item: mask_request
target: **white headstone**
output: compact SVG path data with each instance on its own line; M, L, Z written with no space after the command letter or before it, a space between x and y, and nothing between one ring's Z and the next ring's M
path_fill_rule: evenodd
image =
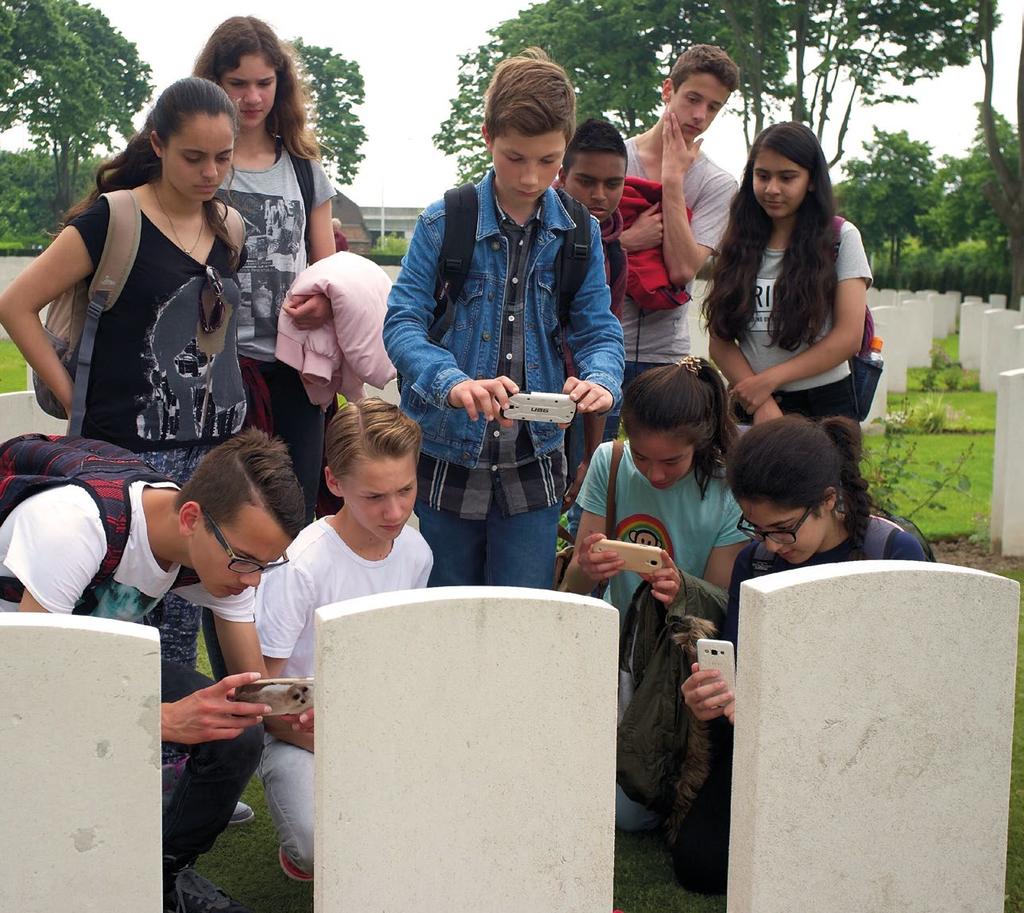
M1024 556L1024 475L1021 471L1021 455L1024 451L1024 367L1001 373L998 379L996 427L990 526L990 536L994 552L1001 555Z
M905 324L907 333L907 367L928 367L931 363L931 350L933 339L933 321L932 317L933 307L930 301L912 298L903 300L900 307L907 316Z
M457 587L384 594L324 607L317 611L316 877L314 895L316 913L343 911L610 911L613 868L618 611L592 598L525 589Z
M728 913L932 911L999 913L1003 911L1020 585L1009 579L964 568L915 562L862 561L805 568L761 577L742 585L728 895Z
M984 300L981 296L973 295L969 295L962 298L962 303L968 303L983 302Z
M709 334L701 313L701 303L696 298L687 304L687 316L690 344L690 355L705 358L709 358Z
M933 337L943 339L955 330L956 318L956 306L952 298L944 294L930 293L926 298L932 303L933 311Z
M33 392L25 391L13 393L0 394L0 441L5 441L14 436L31 432L50 434L66 434L68 422L55 419L39 409Z
M917 297L913 291L909 289L901 289L897 291L897 300L901 302L912 299Z
M877 336L883 339L883 348L884 376L888 392L905 393L907 389L907 341L906 316L903 309L894 307L878 307L872 312Z
M1007 308L1007 295L1003 294L993 293L989 295L988 303L991 308Z
M945 293L952 297L957 308L958 308L961 303L963 299L962 291L954 290L949 290Z
M884 288L879 290L880 306L894 306L898 303L897 298L897 292L893 289Z
M867 290L867 303L869 308L873 308L882 305L880 290L874 286L870 286Z
M1017 341L1013 329L1021 322L1022 316L1020 312L1003 309L988 309L983 313L982 320L980 371L980 389L985 392L995 392L998 384L998 374L1021 366L1014 363L1017 355L1016 348Z
M982 317L986 310L990 310L984 302L965 300L960 306L959 351L959 358L962 368L970 370L979 370L981 366Z
M160 725L160 660L158 632L152 627L105 619L31 613L0 613L0 673L7 689L0 710L0 755L4 760L0 794L4 823L0 830L0 910L22 913L68 911L157 910L162 896Z

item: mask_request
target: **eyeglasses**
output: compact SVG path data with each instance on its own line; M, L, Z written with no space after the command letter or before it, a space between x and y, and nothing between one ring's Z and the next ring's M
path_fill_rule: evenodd
M226 540L223 534L217 525L208 515L204 515L206 521L217 540L229 557L228 569L240 574L248 574L258 572L264 572L271 569L282 566L288 563L288 557L278 561L267 563L262 563L250 557L241 557L236 554Z
M814 507L808 507L796 523L790 527L781 529L764 530L757 527L742 515L735 528L754 541L763 541L768 540L781 545L789 545L795 543L797 538L797 533L812 511Z
M223 321L226 310L223 283L216 269L211 266L206 266L206 279L200 295L199 318L199 325L203 333L212 334L219 329Z

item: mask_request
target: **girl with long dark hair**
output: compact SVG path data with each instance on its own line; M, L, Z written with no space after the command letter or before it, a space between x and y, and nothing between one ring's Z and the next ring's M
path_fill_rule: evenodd
M862 346L867 291L872 276L858 231L851 223L837 218L828 167L816 135L801 123L781 123L763 130L752 145L739 191L734 198L703 312L710 331L710 355L729 380L734 399L755 423L793 411L813 417L840 415L857 418L857 406L848 361Z
M239 274L242 296L238 343L251 403L257 405L250 418L262 417L258 424L285 440L306 498L307 520L312 520L323 460L324 417L320 407L309 401L297 370L275 359L278 317L283 306L301 330L315 329L331 319L331 309L322 298L284 303L290 285L307 265L335 253L330 207L335 191L321 165L319 146L307 122L308 100L295 53L264 21L250 16L234 16L221 23L210 36L195 63L194 74L219 84L238 108L239 130L231 173L224 178L219 195L242 213L246 223L248 261Z
M839 416L816 422L795 414L757 424L743 435L728 457L728 483L743 513L737 528L752 540L739 554L733 567L725 625L721 636L736 644L740 627L740 584L757 576L802 567L868 558L926 560L919 541L892 522L872 515L872 499L860 470L861 434L857 423ZM716 670L702 670L695 664L683 687L684 702L700 721L718 720L711 728L713 751L710 774L672 838L676 877L685 888L704 893L724 893L726 885L729 827L734 697ZM878 553L867 544L870 535L878 544Z

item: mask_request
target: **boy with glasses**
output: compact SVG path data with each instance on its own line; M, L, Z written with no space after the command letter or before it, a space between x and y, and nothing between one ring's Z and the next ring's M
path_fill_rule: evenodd
M262 574L283 563L285 549L304 524L303 499L284 444L251 429L214 448L181 489L127 451L100 442L29 435L0 445L0 610L40 611L142 621L171 590L212 610L230 674L215 684L186 665L162 660L161 741L187 746L190 755L164 814L163 852L165 909L246 913L245 909L191 869L196 857L210 848L231 817L235 805L258 762L262 745L262 705L229 702L234 688L260 678L264 667L254 621L254 590Z

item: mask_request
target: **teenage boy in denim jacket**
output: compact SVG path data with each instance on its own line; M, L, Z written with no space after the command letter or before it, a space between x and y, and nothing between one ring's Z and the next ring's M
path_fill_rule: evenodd
M384 344L403 381L401 406L424 430L417 505L420 528L435 556L429 585L507 585L550 588L557 525L565 484L563 433L557 425L505 420L501 412L515 392L562 392L571 396L580 412L606 412L619 402L624 357L621 328L611 311L598 223L592 217L588 272L572 304L565 336L579 376L566 379L560 347L554 267L564 236L574 225L552 186L574 126L575 96L564 70L533 49L498 65L486 95L483 133L494 167L477 186L478 220L471 267L448 329L437 346L428 337L434 314L439 255L446 221L443 201L432 204L422 213L390 298L384 329Z

